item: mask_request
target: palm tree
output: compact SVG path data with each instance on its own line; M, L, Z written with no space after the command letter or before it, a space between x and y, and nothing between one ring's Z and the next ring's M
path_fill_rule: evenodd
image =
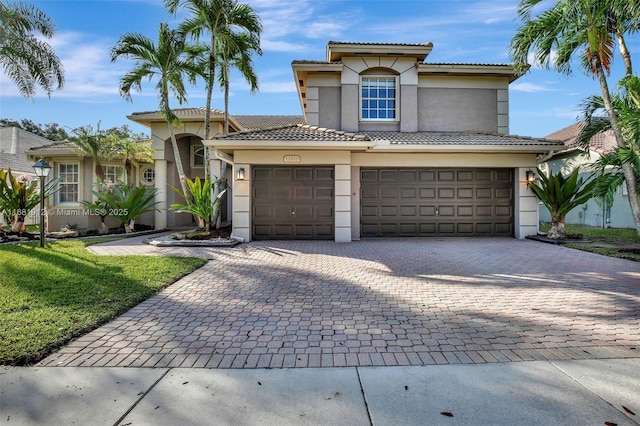
M244 47L257 46L252 50L261 55L259 44L262 27L259 17L249 5L239 3L235 0L164 0L165 5L171 13L175 13L180 6L184 7L192 14L180 26L180 30L198 40L203 33L209 33L208 52L208 60L206 61L204 78L206 82L207 96L205 110L205 126L204 139L208 140L210 136L210 116L212 93L215 82L215 75L218 60L221 56L220 51L229 51L228 44L232 44L233 35L239 33L246 33L251 40L251 44L247 43ZM225 108L225 128L228 128L228 113ZM237 47L230 50L237 51Z
M579 176L579 168L575 168L567 177L563 176L560 171L556 174L551 173L548 178L542 171L538 169L538 174L540 177L540 184L532 183L528 184L529 188L534 192L551 213L551 227L546 237L552 239L566 239L565 222L566 214L576 207L588 201L592 196L592 191L595 181L584 181Z
M219 54L220 72L218 77L219 83L223 88L224 92L224 133L226 136L229 132L229 107L228 109L229 97L230 75L231 68L236 68L249 84L251 93L258 91L258 83L257 76L253 67L252 53L256 52L259 56L262 53L258 42L260 41L247 32L237 33L225 34L225 41L224 45L220 46Z
M111 154L113 158L117 158L123 162L126 171L127 181L128 184L133 184L133 167L139 168L142 163L153 163L152 155L154 151L151 140L137 140L130 134L121 136L116 134L111 134Z
M102 183L105 179L105 174L102 162L110 158L108 137L105 132L100 130L100 122L98 122L95 132L91 125L82 126L75 129L71 132L76 136L71 137L69 141L73 142L74 149L79 156L87 156L92 158L94 165L96 174Z
M64 84L64 69L59 59L50 45L40 38L51 39L55 31L55 25L44 13L34 6L22 3L0 2L0 65L8 77L16 84L21 95L26 98L31 98L35 96L36 86L42 87L49 97L54 90L60 90Z
M581 57L583 66L597 78L601 91L603 104L608 114L618 147L627 148L615 108L612 103L606 75L610 69L617 32L634 30L625 25L635 19L637 0L633 0L629 3L621 0L558 0L554 6L533 17L531 10L543 0L521 0L518 9L518 14L523 23L510 43L510 54L518 70L524 72L529 68L528 55L532 51L537 62L565 74L571 74L571 60L578 49L585 49ZM629 191L629 200L639 236L640 234L640 198L637 191L633 168L630 164L623 164L622 169ZM611 25L614 16L616 25ZM625 9L631 3L634 7Z
M193 85L200 71L196 59L204 53L202 45L191 45L185 42L184 36L176 30L171 30L167 23L161 23L157 47L148 37L138 33L129 33L122 36L111 51L111 61L115 62L119 57L123 57L136 60L135 67L120 79L120 93L126 100L131 101L131 89L141 90L141 80L159 78L156 86L159 96L159 111L166 121L169 129L173 151L183 193L187 195L186 177L173 127L180 125L180 120L171 109L169 99L169 91L175 96L179 104L186 102L186 91L184 83L185 76Z
M636 76L627 76L620 81L619 85L621 89L620 93L612 95L612 102L618 114L627 147L618 147L612 152L602 155L593 165L596 176L597 183L594 189L594 195L602 198L606 206L611 206L613 202L613 196L618 187L625 181L622 169L623 164L628 164L634 169L636 188L640 188L640 78ZM611 130L611 122L606 118L595 115L605 107L602 98L598 96L591 96L583 103L583 116L585 124L577 140L578 145L588 151L590 140L597 134Z

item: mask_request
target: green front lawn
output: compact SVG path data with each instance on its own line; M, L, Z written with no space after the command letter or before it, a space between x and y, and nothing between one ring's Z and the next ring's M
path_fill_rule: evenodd
M91 244L91 240L49 242L44 250L37 243L0 245L0 353L0 364L23 365L36 362L56 348L110 320L149 297L176 280L202 266L206 262L202 259L147 256L97 256L87 251L85 246Z
M567 234L581 234L583 238L591 242L585 243L569 243L565 245L568 247L600 254L607 256L614 257L623 258L631 260L640 261L640 240L635 229L609 228L605 229L592 227L581 225L566 225ZM539 227L541 231L547 231L551 226L548 225Z

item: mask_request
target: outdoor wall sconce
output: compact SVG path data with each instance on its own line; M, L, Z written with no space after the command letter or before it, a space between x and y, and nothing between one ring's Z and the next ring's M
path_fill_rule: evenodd
M534 184L536 181L536 174L535 172L531 170L527 170L526 173L526 180L528 184Z
M245 179L245 169L241 167L237 170L236 176L236 180L238 180L240 181Z
M40 178L40 247L44 249L44 208L45 180L51 170L51 166L42 158L41 158L32 166L34 170L36 175Z

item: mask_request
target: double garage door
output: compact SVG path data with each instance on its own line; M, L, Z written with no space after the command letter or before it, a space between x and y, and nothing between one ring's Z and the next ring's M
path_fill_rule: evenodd
M373 169L362 168L361 173L361 204L360 209L362 237L383 236L513 236L513 209L514 185L512 169Z
M513 236L514 186L513 169L452 169L362 168L360 172L360 224L362 237L392 236ZM252 169L252 225L253 239L334 239L334 167L303 167L257 166Z

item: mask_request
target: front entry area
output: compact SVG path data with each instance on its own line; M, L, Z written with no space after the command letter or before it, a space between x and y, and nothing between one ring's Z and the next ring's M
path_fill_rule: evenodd
M514 169L488 169L478 168L470 169L420 168L361 168L360 173L360 213L362 237L398 236L500 236L511 237L514 233Z
M330 240L334 239L334 212L335 208L334 193L334 167L317 167L253 166L252 171L252 237L257 240L274 239L323 239Z

